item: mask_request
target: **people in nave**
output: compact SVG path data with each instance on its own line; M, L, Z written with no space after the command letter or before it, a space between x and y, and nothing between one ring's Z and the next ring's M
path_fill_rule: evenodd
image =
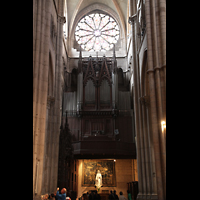
M114 190L114 196L115 200L119 200L119 198L117 194L116 195L116 190Z
M130 191L128 190L127 189L128 199L128 200L132 200Z
M86 194L85 192L82 196L82 200L88 200L87 192Z
M114 199L114 195L111 189L110 192L108 199L109 197L109 200L114 200L115 198Z
M122 191L120 191L119 195L120 193L119 198L119 200L127 200L126 196L125 198Z
M57 189L57 193L56 194L57 200L66 200L66 192L67 192L66 188L64 188L61 190L61 194L59 194L59 186Z

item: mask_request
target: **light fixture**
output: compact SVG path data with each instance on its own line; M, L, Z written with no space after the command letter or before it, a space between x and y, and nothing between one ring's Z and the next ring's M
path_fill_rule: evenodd
M162 129L162 133L165 127L166 129L166 125L165 121L162 121L161 123Z
M115 158L114 161L115 162L116 162Z

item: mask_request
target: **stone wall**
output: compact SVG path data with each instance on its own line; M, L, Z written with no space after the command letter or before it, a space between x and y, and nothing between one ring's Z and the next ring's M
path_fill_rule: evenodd
M64 2L60 0L55 1L49 0L40 1L34 0L33 3L33 199L38 200L42 194L55 192L57 185L58 159L59 136L60 132L61 118L62 92L61 93L63 82L62 83L63 66L62 56L63 40L63 25L65 21L63 14Z

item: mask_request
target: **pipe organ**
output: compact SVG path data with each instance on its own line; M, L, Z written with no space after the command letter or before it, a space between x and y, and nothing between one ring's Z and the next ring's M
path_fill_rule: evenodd
M117 156L135 156L135 149L133 119L133 111L131 108L131 99L130 90L123 87L123 83L125 83L122 68L118 69L115 54L115 48L113 51L113 57L98 57L98 54L95 58L91 56L82 58L81 49L80 52L77 68L72 70L70 78L70 72L67 77L71 81L70 85L66 79L67 85L64 92L63 113L63 123L68 123L70 132L72 136L73 153L75 157L84 157L91 156L92 152L99 156L107 154L110 156L116 155ZM95 143L102 148L91 148L91 142ZM118 76L120 77L120 81L118 83ZM109 147L112 147L112 150L108 150Z

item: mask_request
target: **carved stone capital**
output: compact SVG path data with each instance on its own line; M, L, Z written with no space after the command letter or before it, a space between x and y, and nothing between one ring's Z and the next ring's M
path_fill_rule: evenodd
M160 70L164 68L166 68L166 63L165 65L159 66L157 66L152 69L149 69L145 72L148 74L150 72L155 72L156 70Z
M132 25L136 22L137 14L134 15L130 17L129 18L128 23Z
M65 16L62 16L58 15L58 21L62 24L66 23L66 20Z

